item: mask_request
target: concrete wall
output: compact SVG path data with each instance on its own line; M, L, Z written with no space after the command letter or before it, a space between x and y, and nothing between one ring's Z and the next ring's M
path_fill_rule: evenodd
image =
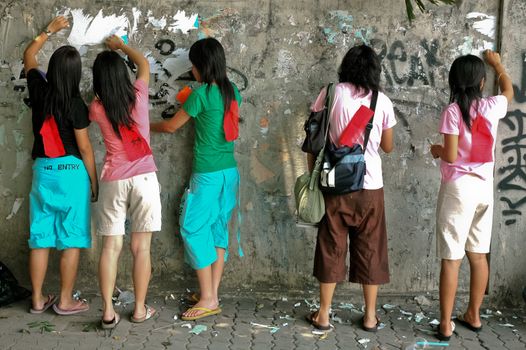
M230 261L224 277L225 290L315 290L316 284L311 275L316 231L296 227L291 191L295 178L305 170L305 157L299 147L303 137L302 124L308 113L308 107L322 86L337 79L336 71L343 55L354 44L364 42L373 46L382 58L384 89L394 103L398 124L395 129L395 152L383 157L392 282L382 288L383 292L399 293L437 290L439 263L435 256L434 214L439 181L439 168L428 152L428 140L441 141L437 129L440 111L448 102L447 72L454 57L495 47L502 27L504 60L517 87L516 101L500 129L497 159L493 252L491 256L491 295L516 301L525 282L523 246L524 223L522 215L526 187L522 149L526 74L525 66L526 51L519 39L523 36L526 6L522 0L505 1L506 21L499 27L499 1L459 1L459 6L432 8L411 24L407 21L403 1L358 0L354 1L149 1L26 1L4 1L0 6L0 144L4 150L0 155L0 216L2 220L0 259L11 267L23 282L27 283L28 194L31 180L31 145L30 112L23 102L28 93L21 75L21 56L26 45L56 13L72 12L74 17L72 29L53 37L45 46L39 58L44 68L53 50L69 41L79 45L84 69L82 88L87 102L91 100L91 64L101 48L99 35L106 34L120 21L132 44L149 55L155 75L150 86L151 102L150 119L156 120L173 105L176 91L190 82L178 79L188 70L187 50L194 40L209 35L219 38L226 50L230 76L238 85L243 96L241 136L235 147L241 175L242 242L247 257L237 258L234 235ZM163 231L155 235L152 250L154 270L152 285L164 289L181 289L194 284L194 274L183 262L182 242L178 234L177 213L181 195L190 175L194 129L188 125L174 135L153 135L152 143L162 185ZM95 279L100 240L94 237L94 248L83 253L79 281L79 288L96 289ZM130 285L131 255L126 251L121 258L119 286ZM90 130L99 165L104 153L99 131L94 127ZM103 9L86 36L79 35L88 15L94 17ZM463 265L460 288L465 291L468 286L468 269ZM54 257L48 281L57 281L57 261ZM492 93L493 73L489 71L487 93ZM342 285L341 290L350 291L357 286ZM198 14L198 28L193 27Z

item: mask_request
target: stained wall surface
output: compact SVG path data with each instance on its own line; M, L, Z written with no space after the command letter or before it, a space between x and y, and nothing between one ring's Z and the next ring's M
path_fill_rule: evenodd
M243 94L241 137L236 143L236 156L241 174L240 221L242 246L246 256L238 258L235 234L231 236L231 252L224 279L225 290L296 291L314 290L317 282L311 276L316 230L296 227L292 191L295 178L305 170L305 156L299 148L304 136L302 128L309 106L323 85L337 80L337 68L345 52L353 45L363 42L374 47L382 60L382 82L385 92L393 101L398 122L395 128L395 151L382 156L389 238L391 281L381 292L394 293L437 291L439 263L435 255L435 207L440 178L438 163L430 157L428 141L438 142L442 139L437 131L440 112L450 99L447 83L448 68L457 56L502 46L503 59L516 86L516 95L507 117L500 126L495 177L495 202L491 264L490 295L501 300L519 301L519 291L526 282L524 246L524 207L526 186L523 121L526 116L526 53L524 45L526 6L523 0L485 1L466 0L453 7L431 7L410 24L406 18L404 1L357 0L353 1L149 1L95 1L5 0L0 3L0 214L2 220L0 258L27 285L28 196L31 182L31 113L24 101L28 94L22 71L22 54L29 41L42 30L55 14L67 14L72 27L52 37L45 45L38 58L44 72L51 53L61 45L70 44L79 48L83 63L82 93L87 103L93 98L91 68L95 55L103 49L102 39L110 34L127 35L130 43L146 54L151 63L150 118L156 120L175 111L174 95L185 85L196 86L188 79L188 49L195 40L208 36L217 37L225 47L230 76ZM193 127L190 123L173 135L152 135L152 145L162 186L163 230L155 235L152 247L153 273L152 285L160 289L182 289L195 283L194 274L184 263L178 224L178 207L191 171L193 136ZM94 249L83 252L78 284L83 290L94 290L101 239L94 236ZM127 251L122 254L118 285L130 286L131 257ZM94 124L90 129L99 168L105 155L99 129ZM58 254L54 254L49 271L49 285L57 281ZM460 290L468 289L468 265L462 267ZM494 93L494 73L488 69L487 94ZM343 283L341 291L350 291L357 288Z

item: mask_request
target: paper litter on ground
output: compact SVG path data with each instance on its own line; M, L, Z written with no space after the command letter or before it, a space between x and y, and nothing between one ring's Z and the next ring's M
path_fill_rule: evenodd
M270 329L270 333L272 334L277 332L280 328L280 327L270 325L266 325L253 322L251 322L249 323L253 326Z
M197 325L193 327L189 332L190 333L198 335L203 332L207 330L208 329L207 326L203 325Z

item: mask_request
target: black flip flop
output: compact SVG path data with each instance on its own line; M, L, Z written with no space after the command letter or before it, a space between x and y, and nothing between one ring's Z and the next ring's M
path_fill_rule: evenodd
M329 322L329 325L322 325L318 323L314 320L314 316L320 311L315 311L305 316L305 319L315 328L322 331L327 331L332 329L333 327Z
M362 330L366 331L367 332L372 332L374 333L378 331L378 326L380 323L380 321L378 317L376 317L376 321L377 321L376 325L373 327L366 327L364 324L364 320L365 316L363 316L361 320L361 326Z
M472 325L467 321L464 318L464 314L461 314L457 316L457 318L458 322L464 326L472 331L477 333L481 331L482 329L482 325L478 327L476 327Z
M452 335L448 336L445 335L441 333L440 329L440 325L439 324L437 332L435 335L438 340L443 341L449 341L451 337L455 331L455 324L452 320L451 322L452 330Z

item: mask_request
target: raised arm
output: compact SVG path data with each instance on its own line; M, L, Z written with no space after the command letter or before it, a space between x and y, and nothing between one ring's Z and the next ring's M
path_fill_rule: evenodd
M119 49L129 57L129 59L137 65L137 71L136 78L145 81L148 86L150 74L150 68L148 60L144 56L141 52L125 44L121 38L115 35L111 35L106 41L106 45L112 50L117 50Z
M39 35L34 38L24 51L24 55L23 59L24 63L24 69L26 73L33 69L38 67L38 63L36 57L37 54L50 36L64 28L69 27L69 23L67 19L63 16L59 16L55 18L47 25L46 30L42 31Z
M487 63L493 67L498 78L497 78L500 90L502 95L506 97L509 103L512 101L514 94L511 78L506 72L505 68L501 62L500 54L491 50L486 50L484 53L484 57Z

